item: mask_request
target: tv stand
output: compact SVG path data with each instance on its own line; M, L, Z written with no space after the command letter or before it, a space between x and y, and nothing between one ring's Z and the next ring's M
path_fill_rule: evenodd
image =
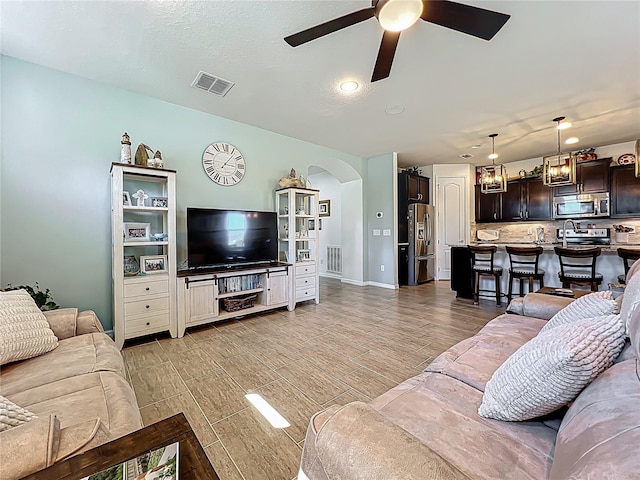
M178 336L183 337L186 328L248 315L284 307L291 311L295 308L295 301L292 266L284 262L268 263L262 266L252 265L238 265L213 267L202 271L186 270L178 272L177 290L178 322Z

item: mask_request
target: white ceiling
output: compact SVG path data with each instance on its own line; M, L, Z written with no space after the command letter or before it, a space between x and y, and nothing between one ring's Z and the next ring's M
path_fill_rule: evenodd
M225 1L1 1L1 53L17 58L266 129L362 157L369 157L396 151L401 166L464 162L457 156L467 152L474 154L471 163L484 164L491 145L486 135L497 132L496 149L504 163L555 153L557 140L552 118L564 114L575 126L562 137L577 136L582 140L573 149L640 139L640 1L469 1L465 3L510 14L511 19L490 42L420 21L401 35L390 78L369 84L383 30L374 18L293 49L282 38L314 25L371 5L370 0L334 1L229 0ZM237 83L224 98L215 96L189 86L200 69ZM364 88L348 97L338 93L335 86L346 77L357 80ZM405 109L401 115L387 116L384 108L401 104ZM484 144L482 149L470 150L471 144Z

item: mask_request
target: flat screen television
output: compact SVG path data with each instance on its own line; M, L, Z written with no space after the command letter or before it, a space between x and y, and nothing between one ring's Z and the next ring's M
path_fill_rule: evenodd
M203 268L277 261L277 220L275 212L246 211L196 208L187 208L187 237L188 263L189 269L198 268Z

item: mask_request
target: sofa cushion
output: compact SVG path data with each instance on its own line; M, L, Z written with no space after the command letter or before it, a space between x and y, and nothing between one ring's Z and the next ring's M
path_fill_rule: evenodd
M510 314L503 314L488 322L477 335L460 342L441 354L426 368L425 372L443 373L483 392L486 384L498 367L504 363L514 352L538 333L546 321L539 319Z
M640 470L640 457L637 452L640 441L640 368L638 358L616 364L597 377L574 401L564 418L557 436L555 455L550 477L551 480L585 479L625 479L638 478Z
M621 319L628 329L631 318L634 312L638 310L638 305L640 305L640 274L634 274L627 283L625 289L624 296L620 310Z
M542 329L543 331L578 320L586 318L590 318L617 313L617 304L613 299L611 291L598 291L583 296L577 299L556 313Z
M478 412L481 416L508 421L526 420L550 413L569 402L600 373L610 366L623 347L625 338L624 327L618 314L580 320L544 331L516 351L503 365L498 368L487 384L481 405Z
M4 431L32 420L38 416L29 411L12 402L3 396L0 396L0 432Z
M27 361L14 363L3 367L1 372L0 393L10 397L18 393L27 392L33 388L87 373L106 371L114 372L123 377L125 376L124 365L121 355L115 344L106 334L98 333L72 337L60 341L57 349ZM55 368L50 367L55 364Z
M94 372L71 377L33 387L28 390L14 394L10 397L12 401L27 408L39 416L55 414L63 427L99 418L114 437L118 437L142 427L142 422L133 390L122 376L113 372Z
M50 351L56 348L58 344L58 340L51 329L45 317L29 294L24 290L16 290L7 292L0 292L0 365L34 357Z
M476 389L453 378L436 373L423 373L400 384L372 401L370 405L384 416L410 433L439 455L471 478L482 479L508 479L519 480L547 478L550 470L556 432L538 421L511 423L482 418L477 413L483 394Z

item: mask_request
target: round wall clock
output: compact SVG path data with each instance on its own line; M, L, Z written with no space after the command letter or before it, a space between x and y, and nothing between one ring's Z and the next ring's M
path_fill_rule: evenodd
M227 186L231 186L236 184L241 181L245 173L245 159L239 150L231 144L223 142L217 142L209 145L203 153L202 162L205 172L211 180L220 185Z

